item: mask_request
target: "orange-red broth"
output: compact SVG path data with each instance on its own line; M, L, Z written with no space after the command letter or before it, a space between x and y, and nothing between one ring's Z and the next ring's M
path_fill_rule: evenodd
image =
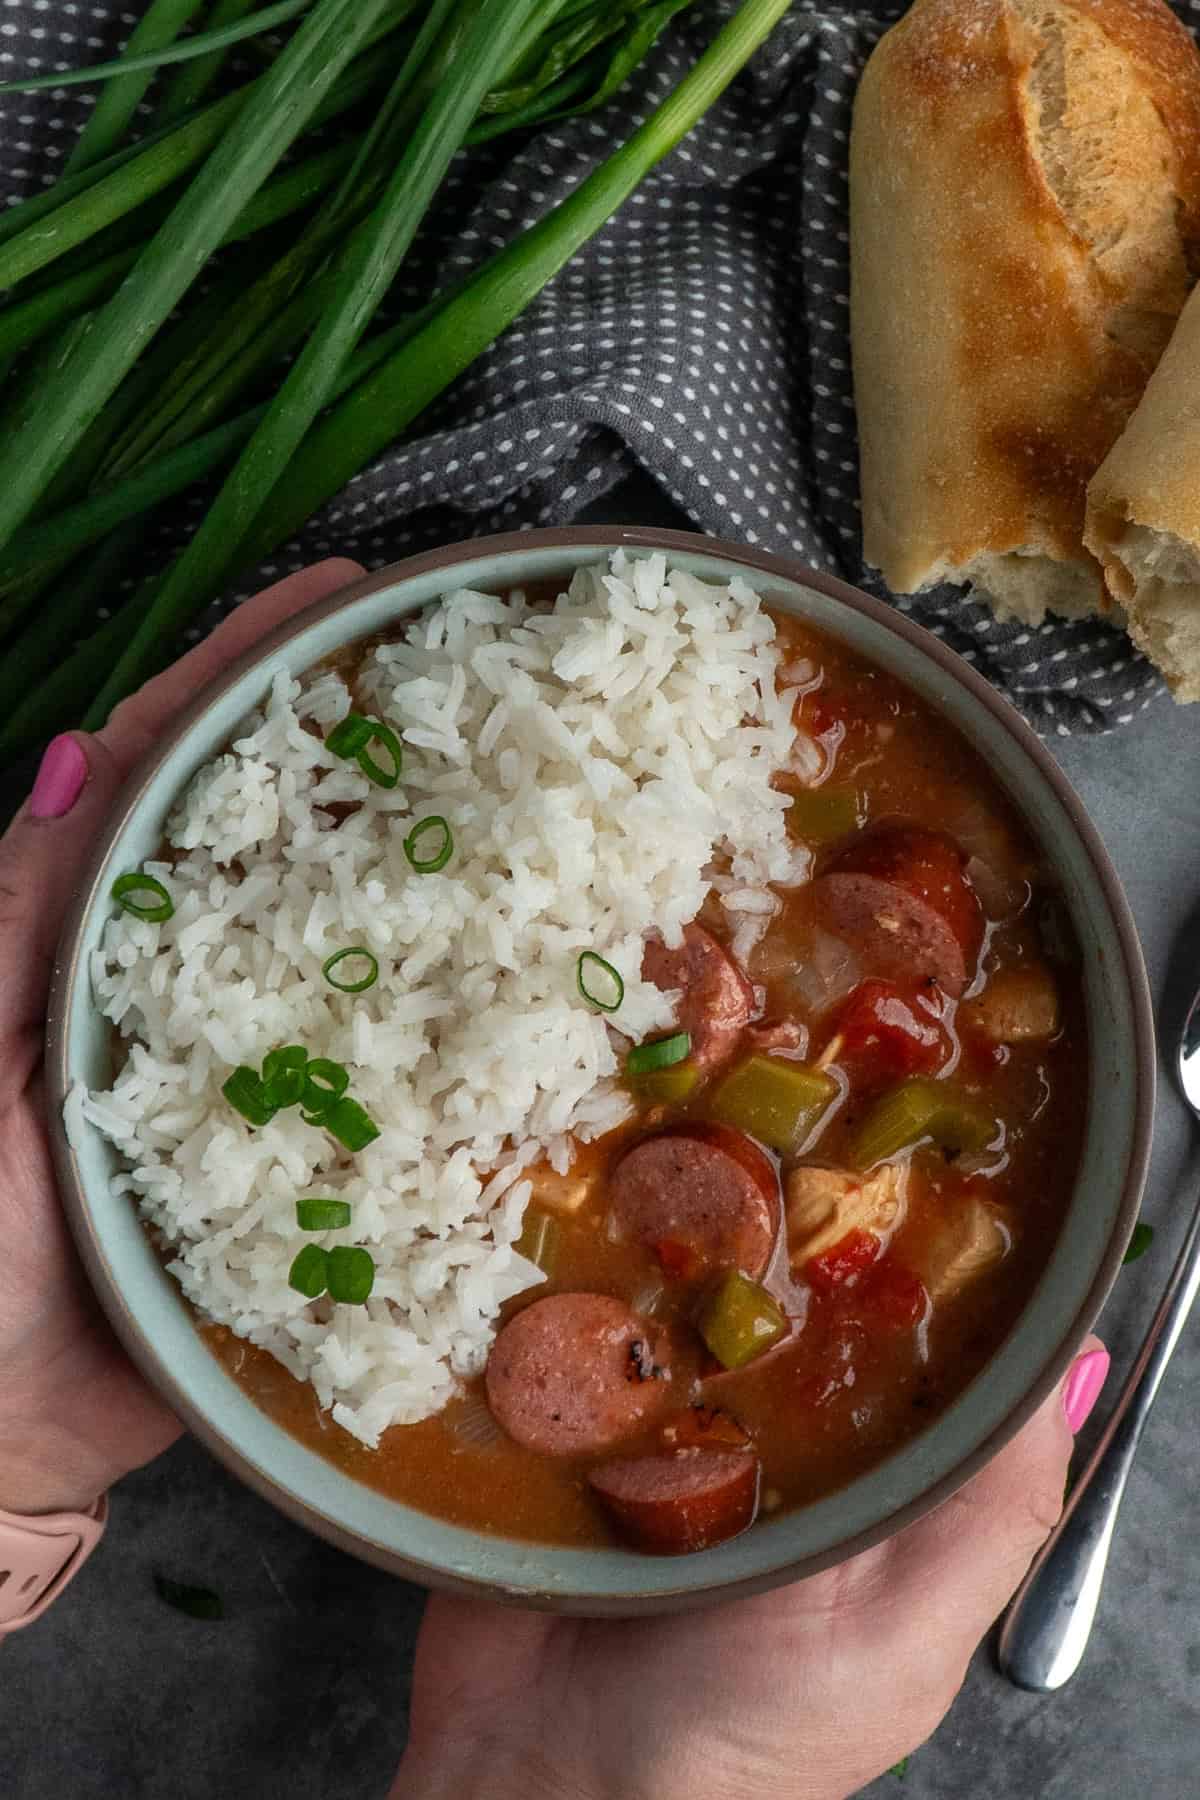
M649 1252L610 1242L605 1229L604 1170L646 1127L704 1113L704 1091L684 1108L657 1109L584 1151L577 1167L598 1176L585 1209L562 1221L554 1278L512 1308L551 1292L587 1288L638 1303L660 1286L655 1316L676 1323L688 1348L674 1360L672 1378L681 1409L698 1397L732 1411L752 1435L763 1464L763 1506L768 1512L816 1500L867 1470L930 1423L971 1381L1008 1333L1047 1261L1069 1200L1079 1156L1086 1102L1086 1039L1076 957L1037 848L980 760L951 727L902 684L784 615L775 619L786 662L811 662L815 681L797 707L798 723L817 736L826 756L825 782L855 794L858 824L889 817L938 822L978 859L971 864L993 912L1019 905L1017 916L989 924L982 956L987 974L1052 954L1063 1023L1053 1041L993 1049L966 1036L954 1079L1005 1123L1007 1161L989 1177L965 1173L933 1148L916 1152L907 1215L887 1254L900 1304L869 1284L849 1280L821 1293L792 1288L782 1245L769 1278L801 1321L786 1344L740 1372L696 1382L701 1350L689 1327L694 1293L668 1281ZM351 1476L406 1504L459 1524L525 1539L569 1545L610 1544L614 1534L584 1478L597 1459L550 1458L522 1449L497 1432L478 1444L460 1426L478 1426L483 1381L436 1418L390 1430L372 1452L322 1415L313 1393L266 1353L211 1325L203 1330L214 1353L247 1393L278 1423ZM971 1185L1008 1209L1013 1241L1003 1260L947 1303L914 1307L905 1299L945 1210L963 1204ZM810 1031L810 1058L828 1042L837 1008L814 1016L791 979L807 958L812 929L805 888L790 893L755 954L748 973L766 989L768 1014L794 1017ZM808 1154L824 1162L844 1162L848 1139L869 1100L851 1090ZM620 1450L660 1448L658 1424ZM828 843L812 843L816 870L831 852ZM704 922L720 935L720 915L709 907Z

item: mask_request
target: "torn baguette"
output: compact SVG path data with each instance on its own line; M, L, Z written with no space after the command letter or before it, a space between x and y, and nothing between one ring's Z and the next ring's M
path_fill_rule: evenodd
M1124 609L1129 635L1164 675L1178 701L1200 701L1200 289L1195 290L1136 411L1089 486L1085 543L1102 564L1109 591Z
M1083 543L1086 486L1131 414L1187 296L1200 250L1200 58L1188 33L1161 0L918 0L870 57L857 96L851 141L851 323L862 470L864 554L896 592L913 593L941 582L968 582L1004 616L1039 623L1046 611L1078 617L1107 606L1100 568Z

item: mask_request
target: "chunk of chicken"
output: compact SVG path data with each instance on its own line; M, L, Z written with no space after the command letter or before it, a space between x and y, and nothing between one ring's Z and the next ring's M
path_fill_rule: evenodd
M907 1206L908 1165L883 1165L865 1176L833 1168L805 1164L792 1170L785 1181L787 1231L791 1264L795 1268L832 1247L853 1230L867 1230L886 1242L903 1221Z
M595 1177L589 1174L559 1173L547 1163L532 1166L526 1173L532 1185L531 1204L557 1214L570 1215L577 1213L587 1201L595 1186Z
M921 1271L927 1289L934 1303L951 1299L1003 1258L1011 1247L1012 1233L1006 1209L970 1194L947 1215L934 1241L925 1266Z
M1057 1034L1060 1026L1059 998L1053 975L1043 963L1033 962L1003 969L992 975L981 993L962 1006L962 1022L992 1042L1007 1044L1048 1040Z

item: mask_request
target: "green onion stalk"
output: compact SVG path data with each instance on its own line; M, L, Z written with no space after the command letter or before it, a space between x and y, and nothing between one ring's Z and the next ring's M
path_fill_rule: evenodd
M578 249L611 217L644 177L684 137L720 95L788 9L791 0L747 0L695 66L631 139L589 176L557 209L519 238L390 359L302 439L293 439L283 484L276 469L271 489L236 546L212 544L212 510L181 560L169 574L86 716L89 728L103 722L112 706L155 666L160 649L219 589L231 569L252 566L292 536L303 523L381 452L502 333ZM217 515L242 523L250 510L246 488L237 488ZM271 479L270 462L265 460L253 475Z
M35 507L39 496L220 243L231 222L261 187L387 8L388 0L317 0L286 48L255 85L255 105L246 107L243 93L230 96L232 121L176 207L114 297L93 319L88 337L46 385L40 417L0 445L0 547ZM23 240L19 237L0 250L0 264ZM12 279L11 271L2 271L0 287Z

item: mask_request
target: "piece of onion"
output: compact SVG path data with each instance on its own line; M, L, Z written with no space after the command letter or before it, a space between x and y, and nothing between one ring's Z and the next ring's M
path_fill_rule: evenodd
M503 1434L482 1396L473 1395L466 1398L458 1407L449 1424L456 1438L475 1449L487 1449L498 1443Z
M817 929L811 933L806 953L802 950L795 960L787 978L787 985L799 1006L813 1017L821 1015L847 996L863 979L863 967L860 959L844 941L830 933Z

